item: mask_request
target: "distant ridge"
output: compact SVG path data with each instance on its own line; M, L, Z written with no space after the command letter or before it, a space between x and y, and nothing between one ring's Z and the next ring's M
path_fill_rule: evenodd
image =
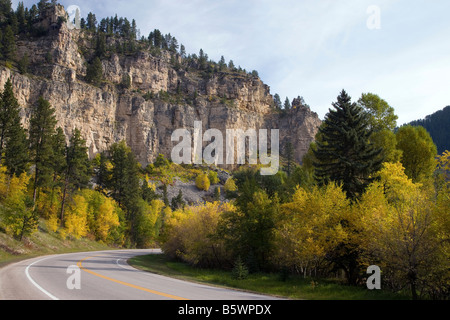
M421 126L425 128L430 134L438 149L438 153L441 154L447 150L450 150L450 105L441 110L436 112L428 116L424 119L414 121L408 124L414 126Z

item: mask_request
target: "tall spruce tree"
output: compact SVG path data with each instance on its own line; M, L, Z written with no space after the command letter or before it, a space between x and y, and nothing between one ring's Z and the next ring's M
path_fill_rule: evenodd
M49 165L52 167L53 173L53 181L54 185L57 183L58 177L62 177L65 171L66 163L65 159L66 157L66 147L67 149L66 141L66 137L62 128L58 127L55 134L52 138L52 146L53 152L51 156Z
M101 82L103 78L103 67L101 61L99 57L95 57L91 64L88 65L86 73L86 81L96 86L100 85Z
M7 172L12 176L14 175L19 176L27 171L29 162L28 143L26 132L21 123L19 115L14 118L12 123L7 133L7 142L5 150L5 156L4 163L7 168Z
M10 60L14 61L16 58L16 44L14 32L10 25L7 25L4 29L2 33L2 55L5 60Z
M325 184L329 182L334 182L341 184L349 199L355 200L364 192L366 188L373 180L373 174L381 169L382 160L379 156L382 150L374 148L369 139L372 134L372 130L370 127L368 114L360 107L355 103L351 103L351 97L343 90L337 99L337 103L333 103L334 110L330 109L323 124L320 129L321 141L317 141L317 150L313 152L317 160L314 162L316 178L320 184Z
M87 186L90 178L91 168L86 145L86 141L81 138L80 130L75 129L70 140L70 144L67 148L66 154L63 195L61 203L61 211L60 218L62 225L64 222L64 217L65 205L67 197L77 190Z
M4 90L0 95L1 96L0 103L0 161L2 160L2 156L6 143L8 130L9 130L13 122L14 118L19 116L19 109L20 107L17 100L14 95L12 88L12 84L10 79L8 79L4 86Z
M111 160L113 167L111 175L111 184L113 197L125 211L129 235L131 241L136 245L137 239L137 225L142 212L142 197L140 185L139 170L138 163L130 148L129 148L124 141L113 145L110 150Z
M34 106L32 115L30 119L29 135L30 145L30 159L35 168L35 173L33 187L33 200L36 201L38 188L48 186L52 176L52 169L49 164L53 155L53 137L55 133L55 127L57 122L54 114L55 111L47 100L42 97L40 97L36 105Z
M4 86L4 90L1 95L0 104L0 162L2 159L2 153L5 152L5 157L4 162L10 175L19 175L26 172L29 158L28 153L27 137L26 132L21 123L20 111L20 107L18 102L14 95L11 81L8 79Z

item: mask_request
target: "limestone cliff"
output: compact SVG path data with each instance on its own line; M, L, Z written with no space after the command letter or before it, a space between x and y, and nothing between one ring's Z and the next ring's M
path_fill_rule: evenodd
M165 51L155 54L145 48L133 54L120 54L112 53L102 59L104 82L98 87L87 83L85 79L89 56L92 51L92 35L80 30L70 30L58 17L68 17L61 5L49 10L47 22L42 25L49 29L46 35L36 38L17 39L18 57L28 54L30 62L29 73L22 75L13 68L0 67L0 87L11 77L16 96L23 109L23 122L27 127L31 107L42 95L55 108L58 123L69 137L74 128L79 128L89 148L90 157L107 149L114 143L125 139L143 165L154 161L159 153L170 156L173 145L171 137L173 131L180 128L194 129L194 121L202 121L205 129L213 128L221 130L239 128L246 130L250 128L280 129L280 138L282 146L290 140L294 147L296 160L300 162L314 138L321 123L317 115L307 107L301 104L286 113L275 112L270 88L257 77L231 71L207 73L200 72L194 68L180 68L181 57ZM120 40L113 37L107 39L109 46ZM129 80L129 87L121 84L126 76Z

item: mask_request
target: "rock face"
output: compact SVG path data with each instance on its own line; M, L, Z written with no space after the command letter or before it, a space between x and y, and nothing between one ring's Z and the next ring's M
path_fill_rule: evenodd
M113 53L102 59L104 81L100 87L92 86L85 81L88 59L84 51L92 49L92 36L81 30L70 30L58 17L67 17L63 7L57 6L47 13L48 21L42 23L49 28L47 35L34 39L17 39L17 54L20 59L26 52L30 59L29 74L23 75L12 69L0 67L0 87L10 78L17 98L23 109L23 123L27 128L31 108L41 96L48 100L55 109L59 126L70 136L74 128L78 128L86 140L91 158L109 148L113 143L125 140L143 165L153 162L160 153L169 158L174 144L170 139L174 130L184 128L193 130L195 121L202 121L204 130L215 128L223 132L227 129L280 129L281 149L289 140L294 147L296 160L300 162L314 138L321 123L317 115L307 107L301 104L286 113L275 112L270 88L257 77L237 72L215 72L206 76L194 69L178 68L177 63L183 58L165 51L158 55L152 55L150 50L141 50L132 55L121 55ZM122 84L126 76L131 84L125 88Z

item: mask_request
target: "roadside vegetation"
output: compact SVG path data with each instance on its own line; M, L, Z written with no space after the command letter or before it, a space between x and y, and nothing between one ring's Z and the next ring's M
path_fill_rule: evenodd
M230 272L219 269L204 269L192 267L185 263L171 259L164 255L151 255L147 256L142 256L130 259L128 263L133 266L144 271L179 279L252 292L269 295L279 298L298 300L409 300L408 294L394 293L388 290L378 291L372 291L362 288L347 285L338 279L319 279L311 277L305 277L298 275L285 275L277 273L254 273L243 279L238 279Z
M112 248L138 248L161 247L167 255L134 262L141 266L149 264L175 276L188 275L197 280L205 279L215 283L302 299L368 299L383 298L450 299L450 152L437 153L436 145L425 128L409 126L398 128L395 110L376 94L366 93L355 102L343 89L333 104L301 165L294 161L293 145L287 142L282 153L283 166L275 176L261 176L259 166L242 166L212 190L211 186L219 182L214 168L175 165L162 155L144 169L125 141L117 142L91 160L79 127L68 134L58 127L54 107L42 97L28 110L31 116L26 126L22 122L23 111L14 95L12 83L9 79L0 93L0 261L5 262L20 257L77 250ZM83 55L89 62L86 81L95 85L103 84L101 60L113 53L132 54L146 47L155 55L165 52L171 55L174 68L197 70L199 75L207 78L218 72L237 74L244 77L257 77L257 71L249 73L222 58L217 64L201 49L198 55L187 55L184 48L169 34L164 36L158 29L137 41L136 22L116 17L105 18L98 23L94 13L80 21L84 37ZM15 12L7 0L0 9L1 44L0 57L9 69L27 73L28 57L17 57L17 38L45 36L44 32L32 28L56 2L42 1L26 11L22 2ZM169 198L167 190L177 179L191 183L200 192L210 192L210 196L195 204L186 203L181 192ZM382 269L383 292L370 292L365 288L367 267L378 265ZM279 111L282 107L281 98L275 94L274 105ZM283 112L287 115L293 104L286 98ZM124 78L121 85L126 89L130 86L130 79ZM173 99L171 95L160 92L160 99ZM224 104L233 104L222 97ZM153 92L145 98L154 99Z

